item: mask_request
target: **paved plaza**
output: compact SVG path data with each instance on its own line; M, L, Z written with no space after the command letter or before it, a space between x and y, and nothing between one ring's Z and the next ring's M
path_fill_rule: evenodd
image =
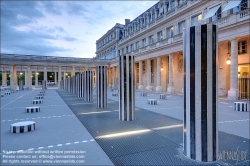
M43 103L36 106L40 106L41 111L37 113L25 113L25 107L34 106L31 102L41 90L37 89L30 91L26 90L1 97L1 156L3 165L42 165L46 164L61 165L67 164L86 165L229 165L249 165L249 112L237 112L233 111L233 102L222 98L218 100L219 134L219 160L212 163L203 163L188 159L182 154L183 138L183 95L167 95L167 100L159 100L159 94L152 93L148 93L147 97L140 96L140 92L136 92L136 120L131 122L126 122L118 120L118 96L112 96L110 88L108 91L108 108L96 108L96 98L95 94L93 102L85 102L83 99L71 94L64 90L54 89L50 89L46 90ZM36 129L30 132L18 134L10 133L10 124L22 121L36 121ZM147 99L158 99L158 105L151 105L147 104Z

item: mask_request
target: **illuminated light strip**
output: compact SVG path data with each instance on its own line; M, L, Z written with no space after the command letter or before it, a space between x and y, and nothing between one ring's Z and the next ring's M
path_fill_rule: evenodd
M110 111L101 111L99 112L93 112L81 113L78 114L97 114L101 113L112 112Z
M125 132L112 134L95 137L98 139L99 138L108 138L117 137L129 135L137 134L152 131L149 129L143 129L145 130L140 130Z
M154 128L151 130L156 130L167 129L171 128L182 127L183 125L184 124L180 124L178 125L165 126L163 127Z

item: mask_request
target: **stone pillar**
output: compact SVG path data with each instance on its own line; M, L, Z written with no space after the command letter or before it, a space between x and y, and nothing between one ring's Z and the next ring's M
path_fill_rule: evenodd
M44 79L47 83L47 69L45 65L44 68Z
M47 81L46 80L42 80L42 90L46 90L47 88Z
M54 72L54 76L55 74L54 79L55 85L57 82L57 72Z
M6 76L6 71L3 71L2 74L2 86L7 86L7 76L6 78L7 74Z
M35 75L35 87L38 87L38 74L40 73L36 72Z
M184 133L183 137L184 153L188 158L204 162L210 162L218 160L218 86L218 29L216 25L209 25L204 25L187 28L186 36L184 30L184 46L183 50L184 56L184 113L183 129Z
M25 71L25 86L28 86L28 71Z
M107 68L107 80L108 88L111 88L110 79L111 74L110 73L110 68Z
M19 91L25 90L23 88L23 81L19 81Z
M71 77L75 76L75 67L72 66L71 69Z
M232 39L231 42L231 58L230 75L230 90L228 92L228 99L231 100L235 100L235 102L238 98L238 52L237 54L238 48L238 43L237 45L238 41L236 39Z
M147 85L146 90L151 91L152 91L151 80L151 66L150 61L152 60L148 59L147 60Z
M67 79L66 78L66 72L63 72L63 80Z
M60 83L61 85L61 75L62 71L61 70L61 66L59 66L58 69L58 87L59 89L61 87Z
M13 68L13 72L14 82L14 89L15 91L18 85L17 82L17 75L16 66L14 64Z
M15 90L14 85L14 66L12 66L14 65L10 66L10 84L11 90Z
M169 69L168 73L169 71L168 76L169 80L168 78L169 82L168 83L167 93L170 94L174 94L174 89L172 83L172 76L173 78L172 73L173 75L172 68L172 63L173 65L172 58L172 54L171 54L168 56L169 60Z
M112 79L112 88L116 87L115 86L115 67L113 67L112 70L112 75L111 73Z
M162 88L161 87L161 57L157 57L157 84L156 91L157 93L161 93Z
M27 85L30 91L31 89L32 91L32 76L31 78L32 74L32 67L31 66L27 66L28 70L28 85Z
M142 69L143 71L142 66L142 61L139 61L139 84L138 89L142 91L144 88L142 84L142 72L143 74Z
M93 71L88 70L84 72L84 97L85 101L92 101L93 97Z
M106 108L107 106L107 74L106 76L107 70L107 66L96 66L96 85L97 106L99 108Z
M130 121L135 120L135 94L134 67L134 56L119 56L119 77L120 82L119 87L119 120L126 121Z

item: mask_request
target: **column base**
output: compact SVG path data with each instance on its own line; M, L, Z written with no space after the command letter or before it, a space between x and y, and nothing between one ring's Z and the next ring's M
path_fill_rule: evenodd
M162 89L162 87L161 86L157 86L156 89L156 93L161 93Z
M238 100L238 89L232 89L234 90L229 90L228 93L228 100L234 100L234 101Z
M168 87L167 90L167 94L174 94L174 92L175 92L173 87Z
M144 86L143 85L139 85L138 88L139 90L143 91L144 90Z
M152 91L152 86L150 85L149 84L146 88L147 91Z

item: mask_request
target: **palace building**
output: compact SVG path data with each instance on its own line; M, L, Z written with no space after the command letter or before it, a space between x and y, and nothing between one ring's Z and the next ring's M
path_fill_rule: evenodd
M204 24L214 24L218 26L218 95L226 97L231 100L244 99L250 99L250 55L250 39L249 37L250 31L249 27L250 23L250 1L246 0L231 1L227 0L215 1L193 0L161 0L133 20L125 19L125 25L117 24L98 40L96 42L96 59L110 59L111 61L108 70L108 85L113 87L118 76L118 55L133 55L135 58L135 84L137 89L159 92L166 92L170 94L181 94L183 90L183 31L188 27Z

